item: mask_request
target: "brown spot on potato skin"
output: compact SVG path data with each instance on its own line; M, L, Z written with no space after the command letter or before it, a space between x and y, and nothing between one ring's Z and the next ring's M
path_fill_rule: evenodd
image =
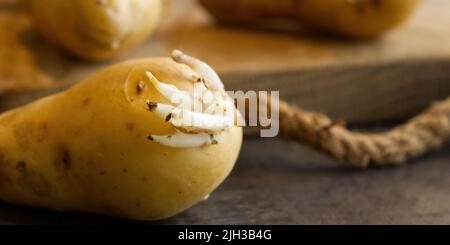
M80 135L80 130L78 129L74 131L73 134L76 138L77 137Z
M165 119L166 122L170 121L172 117L172 113L171 113L167 115Z
M82 102L83 107L84 106L88 106L90 104L91 100L91 98L90 97L86 97Z
M19 161L18 163L17 161L16 167L17 171L18 171L23 174L25 173L27 169L27 165L25 161Z
M131 122L127 122L125 126L128 131L133 131L134 130L136 126L135 123Z
M98 6L104 6L106 4L105 1L99 0L97 0L96 3Z
M62 161L64 165L64 166L67 170L69 168L71 164L70 154L66 149L65 152L64 150L62 154L63 158L62 156Z
M157 107L157 103L149 101L147 101L148 110L151 111L152 111Z
M382 4L383 1L381 0L372 0L371 3L372 1L372 5L373 7L378 9L381 8Z
M54 163L57 170L61 170L66 171L70 169L72 164L72 161L70 152L66 145L62 144L59 144L57 147L55 161Z
M144 82L140 81L139 81L136 86L136 92L138 95L142 93L146 88L146 84Z

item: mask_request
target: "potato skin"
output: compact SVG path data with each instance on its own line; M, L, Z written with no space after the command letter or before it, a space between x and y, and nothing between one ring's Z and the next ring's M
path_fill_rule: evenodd
M174 132L174 128L147 110L145 100L150 99L160 102L166 102L145 78L145 71L151 71L159 80L173 84L181 88L190 89L194 86L182 72L188 70L187 66L178 64L167 58L138 60L122 63L107 69L66 91L40 100L28 105L5 113L0 116L0 199L12 203L61 210L76 210L142 220L152 220L170 217L190 207L200 201L223 181L231 170L238 156L242 141L242 128L234 127L217 137L219 144L193 148L174 148L163 146L146 138L150 134L166 134ZM146 85L137 90L138 81L143 81Z
M412 12L416 9L421 0L357 0L350 1L346 0L328 0L324 1L310 0L302 0L303 4L298 5L298 17L313 25L328 31L351 37L362 38L370 38L376 36L385 32L392 28L397 26L409 17Z
M46 38L56 45L64 49L74 55L85 59L94 60L101 60L110 58L142 42L153 32L157 25L161 12L162 5L160 0L131 0L127 1L119 0L82 0L72 1L50 0L22 0L37 30Z
M303 22L311 26L330 32L353 38L371 38L379 35L397 26L409 17L422 0L281 0L277 1L273 0L199 0L219 21L230 23L237 23L241 22L249 24L253 21L258 19L261 20L273 18L287 18Z

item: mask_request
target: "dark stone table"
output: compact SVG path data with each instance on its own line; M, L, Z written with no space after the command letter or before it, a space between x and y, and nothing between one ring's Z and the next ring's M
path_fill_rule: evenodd
M230 176L208 200L177 216L168 220L148 223L153 224L450 224L450 147L445 148L401 167L376 168L365 170L357 170L344 167L313 151L298 144L277 139L246 138L240 159ZM58 212L0 204L0 224L103 224L136 223L132 221L86 214Z

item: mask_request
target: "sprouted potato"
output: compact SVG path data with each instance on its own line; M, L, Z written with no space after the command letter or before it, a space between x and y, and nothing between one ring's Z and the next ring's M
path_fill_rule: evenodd
M238 119L239 115L216 73L206 64L177 50L172 58L153 58L130 61L116 65L98 73L68 90L39 100L23 107L3 113L0 117L0 199L12 203L61 210L76 210L142 220L162 219L177 214L207 197L229 174L238 156L242 140L242 128L236 125L234 119L232 124L208 124L222 120L226 117L202 111L194 111L173 99L179 96L187 100L195 101L202 97L193 97L195 90L215 96L208 101L200 101L204 106L219 105L231 109ZM201 123L189 125L180 123L186 114Z

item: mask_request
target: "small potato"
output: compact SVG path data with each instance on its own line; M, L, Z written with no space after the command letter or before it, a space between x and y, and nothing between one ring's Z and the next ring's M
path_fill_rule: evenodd
M142 220L162 219L177 214L202 200L218 186L230 172L238 156L242 140L242 127L231 126L218 131L202 130L208 135L205 142L197 141L202 134L192 130L190 134L180 132L188 129L173 126L172 120L161 117L151 103L170 103L157 86L167 84L166 88L177 88L187 94L193 91L198 81L209 81L211 72L207 73L198 72L182 62L186 61L195 68L195 64L206 64L177 52L173 60L169 58L155 58L130 61L113 66L76 85L67 91L47 97L25 106L2 114L0 118L0 199L12 203L61 210L76 210ZM177 135L184 135L184 141L179 139ZM190 136L194 141L186 141ZM173 141L165 142L166 138ZM157 84L156 79L162 82Z
M230 23L250 23L255 20L268 20L272 18L286 18L296 21L300 21L314 27L330 32L340 34L344 36L356 38L370 38L381 34L395 27L404 21L417 7L421 0L199 0L219 21Z
M37 30L46 38L58 46L79 57L92 60L100 60L110 58L142 42L153 32L157 25L161 12L162 5L161 0L80 0L72 1L50 0L23 0L23 7L27 9Z

